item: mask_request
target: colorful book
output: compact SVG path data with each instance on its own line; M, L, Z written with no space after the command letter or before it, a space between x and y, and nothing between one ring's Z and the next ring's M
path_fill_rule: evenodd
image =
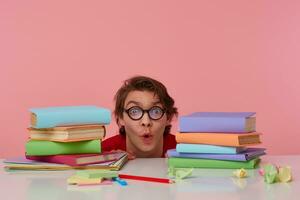
M49 170L53 171L54 170L60 171L61 170L82 169L100 169L119 170L125 165L128 160L128 157L126 153L125 155L118 160L116 161L107 162L103 163L86 165L76 166L72 166L63 164L49 163L36 161L27 159L23 156L19 157L5 159L4 162L5 166L4 166L6 170L41 170L45 171Z
M167 151L167 156L170 157L192 158L212 159L219 160L223 160L242 161L246 161L251 160L260 156L265 155L265 149L263 148L249 148L244 151L240 153L234 154L224 154L204 153L184 153L178 152L174 149L171 149Z
M36 128L52 128L58 126L83 125L81 124L103 124L101 125L109 124L111 120L111 114L110 110L101 107L93 106L66 106L64 107L56 107L34 108L30 109L31 115L31 127Z
M225 146L232 146L236 147L238 146L255 145L260 144L260 133L254 132L252 133L232 133L234 134L228 133L179 133L175 134L176 139L177 143L183 143L202 144L218 145Z
M176 145L176 151L182 153L209 153L214 154L212 153L219 154L236 154L240 152L244 151L247 149L244 147L238 147L220 146L214 145L196 144L192 144L180 143Z
M88 140L103 139L105 136L106 131L105 126L101 125L77 125L75 126L66 126L50 128L37 129L35 128L28 128L29 132L30 138L34 140L47 140L51 141L64 142L79 141Z
M26 155L31 156L43 156L47 155L68 154L74 154L95 153L101 153L101 141L99 140L92 140L73 142L62 143L62 142L45 141L33 140L28 140L25 146L26 154Z
M236 133L249 132L254 132L256 129L256 121L255 112L196 112L189 115L179 117L179 122L180 132L232 132Z
M242 162L240 161L218 160L208 159L188 158L170 157L172 158L168 158L168 163L169 167L180 168L209 168L230 169L238 169L243 168L248 169L252 169L257 167L261 159L257 158L247 161Z
M88 165L91 164L101 163L113 161L116 161L122 157L127 153L124 152L104 152L106 153L98 154L80 154L60 155L39 156L30 156L26 155L26 159L33 160L43 162L55 163L62 164L66 164L72 166Z

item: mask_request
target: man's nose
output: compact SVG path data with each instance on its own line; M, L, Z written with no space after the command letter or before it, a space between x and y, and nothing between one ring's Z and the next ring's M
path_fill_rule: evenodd
M145 112L141 120L141 122L142 126L149 127L151 126L152 122L150 118L149 117L147 112Z

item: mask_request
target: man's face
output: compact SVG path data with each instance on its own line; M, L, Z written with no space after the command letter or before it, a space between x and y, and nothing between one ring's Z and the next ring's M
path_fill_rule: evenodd
M128 146L132 147L135 151L139 153L144 154L152 153L157 151L162 150L163 140L163 136L165 128L169 123L165 112L159 120L154 120L150 118L147 112L144 112L144 115L140 119L136 120L131 119L127 113L123 111L123 117L120 121L120 125L124 126L125 128L127 140L126 141ZM127 110L133 107L139 107L144 110L148 110L156 106L164 109L159 99L153 92L145 91L133 91L128 94L126 100L125 98L124 109ZM133 110L130 114L135 114L137 110Z

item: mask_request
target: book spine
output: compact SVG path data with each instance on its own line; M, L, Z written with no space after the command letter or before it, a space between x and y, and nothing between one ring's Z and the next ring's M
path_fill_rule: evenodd
M176 150L177 152L186 153L210 153L227 154L236 154L238 150L237 148L233 147L226 147L211 145L192 144L177 144L176 146Z
M94 140L75 142L62 143L62 142L43 141L33 140L29 140L26 144L25 148L26 150L26 155L37 155L35 156L50 155L71 154L93 153L101 153L101 144L100 140Z
M176 137L176 142L178 143L182 143L201 144L216 145L227 146L231 146L233 147L244 146L240 144L237 136L230 135L223 137L221 136L223 135L213 135L197 133L178 133L174 136Z
M222 117L215 117L217 118L209 117L199 117L183 116L179 118L179 122L180 132L225 132L240 133L245 132L245 126L246 121L245 118L241 118L235 117L236 118Z
M111 119L111 114L110 110L102 108L94 108L96 109L68 110L66 112L60 111L62 112L47 112L31 111L34 116L34 123L31 123L31 126L35 128L52 128L58 126L83 125L81 124L101 124L105 125L110 123Z

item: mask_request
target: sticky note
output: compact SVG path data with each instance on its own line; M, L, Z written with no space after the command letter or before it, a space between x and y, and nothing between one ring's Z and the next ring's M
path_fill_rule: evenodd
M109 178L118 177L118 175L117 171L103 170L98 170L94 169L96 170L81 170L76 172L76 175L81 177L88 178Z
M233 172L233 175L238 178L243 178L247 177L247 171L245 169L241 168L242 169L239 169Z
M284 166L286 167L279 167L278 172L278 180L281 182L290 182L292 180L292 176L291 169L289 166Z

